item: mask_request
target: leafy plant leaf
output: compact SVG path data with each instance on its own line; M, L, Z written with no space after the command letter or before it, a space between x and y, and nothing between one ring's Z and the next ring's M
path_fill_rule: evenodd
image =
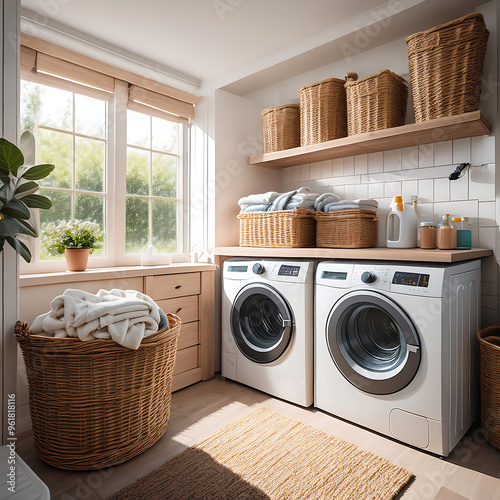
M38 233L35 227L27 220L18 220L20 221L16 221L19 223L20 227L19 233L24 234L31 235L29 236L37 237Z
M42 179L46 177L54 170L55 166L51 164L39 164L41 165L36 165L28 169L21 177L27 180L37 180Z
M0 221L0 238L5 238L8 236L14 236L20 233L29 235L35 237L37 236L37 231L28 221L24 220L23 221L12 218L6 218Z
M3 184L0 188L0 200L4 205L8 200L8 186L7 184Z
M18 219L30 219L30 214L29 210L25 204L15 198L13 198L4 205L2 209L2 213L11 217Z
M49 209L52 205L52 201L48 198L44 196L35 194L30 194L23 197L22 201L27 207L34 208Z
M5 237L8 242L17 253L22 256L24 260L29 263L31 260L31 255L30 251L27 246L16 238L12 236Z
M19 167L23 165L24 161L24 157L22 153L19 148L10 142L3 138L0 138L0 171L3 173L7 173L11 172L15 176Z
M23 194L25 196L29 194L32 194L37 191L39 188L39 184L33 181L29 181L19 185L16 190L14 194L18 199L22 197L23 196L17 196Z

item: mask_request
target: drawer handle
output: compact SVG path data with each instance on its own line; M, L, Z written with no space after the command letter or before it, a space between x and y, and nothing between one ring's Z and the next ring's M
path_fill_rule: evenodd
M179 313L182 309L182 307L180 307L176 312L176 314L180 314Z
M176 287L175 285L175 289L180 289L181 287L181 285L177 285Z

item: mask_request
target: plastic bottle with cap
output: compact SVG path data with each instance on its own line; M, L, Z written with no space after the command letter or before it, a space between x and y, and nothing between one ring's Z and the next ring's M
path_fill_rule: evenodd
M457 245L457 232L455 228L450 220L450 214L444 214L442 218L443 222L439 229L438 244L438 249L456 249Z
M411 206L404 204L402 196L395 196L391 205L391 211L388 215L387 220L387 247L392 248L414 248L417 246L418 222L416 213Z
M453 223L457 228L457 249L470 249L472 241L470 228L469 221L469 217L458 218L458 221ZM455 218L452 219L455 221Z

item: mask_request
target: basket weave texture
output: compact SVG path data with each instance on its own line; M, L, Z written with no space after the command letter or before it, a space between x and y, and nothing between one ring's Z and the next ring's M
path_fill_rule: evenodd
M286 248L309 247L315 246L316 230L316 224L314 218L314 213L307 209L302 208L295 210L285 211L245 213L237 215L240 222L240 235L239 242L240 246L263 247L281 247Z
M383 70L377 74L354 81L345 82L347 105L348 136L404 125L405 124L408 90L408 86L403 78L388 70Z
M299 90L300 102L300 142L301 146L319 143L347 136L347 124L346 97L344 85L344 80L333 78L301 87Z
M406 39L410 79L415 117L417 122L474 111L479 107L484 60L489 33L486 28L483 16L479 13L474 13L426 31L414 34Z
M165 432L170 414L171 384L181 323L179 317L168 313L169 326L143 339L137 350L128 349L111 340L96 339L84 342L76 338L56 338L34 335L26 328L26 324L17 323L15 335L21 349L27 372L30 410L32 423L35 449L40 458L50 465L63 469L74 470L98 469L126 461L143 452L154 444Z
M377 235L378 219L376 213L372 211L358 210L354 209L328 213L322 212L315 212L316 225L316 247L341 248L362 248L375 247L377 244Z
M480 371L481 393L481 419L482 429L489 442L498 449L500 449L500 344L500 327L496 326L492 326L479 331L477 335L480 343Z
M293 104L277 107L264 109L261 113L263 122L263 153L283 150L300 146L300 112L299 105Z

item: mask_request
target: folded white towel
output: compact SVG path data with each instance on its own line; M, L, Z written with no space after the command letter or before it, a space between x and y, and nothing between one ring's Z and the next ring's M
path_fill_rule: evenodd
M357 209L371 211L376 211L378 207L378 203L377 200L371 199L360 199L356 200L342 200L330 203L324 206L323 211L327 212L351 209Z
M274 199L278 197L280 193L274 192L268 192L260 194L253 194L239 199L238 204L240 205L241 211L251 205L268 205L272 203Z
M47 333L59 337L77 337L84 341L96 338L111 339L123 346L133 349L138 348L143 338L156 332L161 321L159 308L150 297L134 290L100 290L96 295L80 290L67 289L62 295L53 298L50 307L50 311L37 317L29 329L34 333Z

